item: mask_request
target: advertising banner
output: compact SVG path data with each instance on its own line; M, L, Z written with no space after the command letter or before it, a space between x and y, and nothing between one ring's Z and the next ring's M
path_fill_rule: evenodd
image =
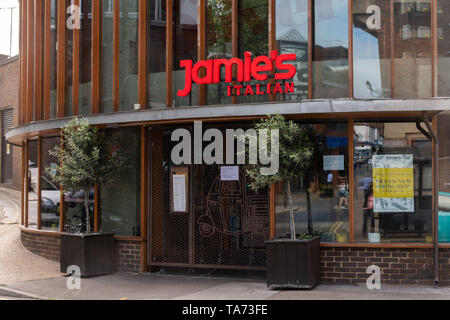
M372 159L373 161L373 184L374 206L374 212L414 212L414 185L413 158L413 154L393 154L391 155L374 155Z

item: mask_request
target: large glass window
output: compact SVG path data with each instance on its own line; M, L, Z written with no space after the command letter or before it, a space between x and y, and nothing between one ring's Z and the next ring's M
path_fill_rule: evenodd
M134 104L138 103L138 27L138 0L120 0L120 28L119 45L120 49L119 58L119 111L134 110Z
M28 166L27 170L28 184L28 228L37 228L38 204L38 181L39 177L38 168L38 140L29 140L28 143Z
M449 144L450 136L450 112L446 112L438 115L438 125L439 151L439 226L439 241L449 243L450 241L450 142Z
M114 28L113 23L114 5L114 1L108 0L103 0L102 7L103 12L102 21L102 28L101 53L100 57L101 61L101 96L100 107L102 113L114 112L113 103L113 79L114 81L113 72L113 34Z
M394 98L422 98L431 96L431 7L430 0L415 1L411 0L394 0L394 69Z
M335 122L333 123L322 123L303 125L311 129L314 142L314 157L312 163L311 173L303 178L300 182L293 186L293 197L296 232L300 234L308 232L308 209L311 213L313 230L321 233L321 242L349 242L349 189L348 160L348 124L343 122ZM280 237L289 233L289 212L290 208L286 190L287 186L283 183L278 183L276 187L276 236Z
M432 222L432 151L431 142L421 131L418 126L425 127L423 123L417 122L377 122L364 120L355 122L354 130L355 194L354 203L355 229L355 242L381 242L385 243L394 242L431 242Z
M198 49L197 42L198 29L197 6L197 0L173 0L173 23L174 27L173 32L173 71L172 75L173 81L173 107L197 105L198 89L198 85L193 83L191 93L185 97L179 97L177 94L178 90L182 90L185 86L185 69L180 66L180 60L192 60L195 64L197 61L197 53Z
M51 138L42 138L41 173L41 182L40 186L41 192L41 229L59 231L60 215L60 202L61 196L59 184L52 180L45 168L50 168L55 167L59 164L59 160L49 154L49 151L60 144L60 140L59 137L53 137Z
M207 0L207 59L228 59L232 58L232 46L231 39L232 27L231 25L232 19L231 15L232 11L232 0ZM225 69L223 66L222 69L220 83L207 85L207 104L231 104L231 97L228 97L227 92L227 87L231 83L225 83Z
M267 56L269 52L268 43L268 1L248 0L238 1L238 50L239 58L244 61L245 56L245 52L250 52L253 58L263 55ZM238 103L264 102L269 100L269 95L265 94L261 95L241 95L243 94L237 96ZM261 82L256 80L241 83L243 86L252 85L253 87L253 91L256 91L255 86L257 84L261 84Z
M438 95L442 97L450 97L450 73L446 71L450 69L450 2L446 0L437 0L437 12L438 20L437 18L438 54Z
M91 59L92 51L91 53L92 43L92 0L81 0L81 22L79 52L80 61L79 72L79 115L85 115L91 113Z
M277 48L280 54L286 54L295 53L297 57L296 62L290 61L288 62L296 66L297 72L294 80L286 80L294 82L294 92L286 94L278 98L281 100L300 100L308 98L308 0L293 1L287 0L276 0L276 36Z
M148 0L147 5L148 14L147 18L148 28L148 58L149 104L149 108L155 109L164 108L166 105L166 43L166 1L162 0Z
M349 79L348 75L349 71L348 54L348 2L340 0L316 0L314 3L314 41L313 74L313 98L337 98L349 96L349 89L348 85Z
M110 143L110 153L114 156L118 156L124 160L124 169L115 179L114 184L108 187L102 187L100 191L101 205L101 231L106 232L112 232L117 235L128 236L140 236L140 202L141 152L140 154L141 146L140 142L141 132L140 127L128 127L130 128L111 129L107 129L105 133L107 139Z
M390 0L353 0L353 46L354 94L355 98L368 99L373 98L377 99L390 97L391 80L390 75L391 62L390 21Z

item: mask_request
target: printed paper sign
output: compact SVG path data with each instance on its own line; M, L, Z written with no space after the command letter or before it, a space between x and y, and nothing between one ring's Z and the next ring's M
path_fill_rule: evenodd
M374 212L414 212L414 185L413 162L413 155L409 154L394 154L390 155L373 155L373 184L374 206Z
M186 176L184 175L175 175L177 174L173 175L173 211L176 212L185 212L187 211L186 204Z
M222 166L221 169L221 181L238 181L239 179L239 167L237 166Z
M323 170L325 171L344 170L344 156L342 155L329 155L327 156L323 156Z

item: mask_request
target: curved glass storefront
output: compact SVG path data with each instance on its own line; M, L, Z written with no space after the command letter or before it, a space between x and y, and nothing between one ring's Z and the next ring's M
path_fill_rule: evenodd
M117 239L141 241L141 255L153 265L264 267L264 240L288 233L289 210L285 184L279 183L260 193L250 192L244 172L239 167L235 183L224 183L221 179L221 162L212 166L195 164L181 168L170 160L171 134L179 126L194 135L196 119L206 122L204 129L215 128L219 131L249 127L266 113L281 112L313 132L315 151L312 171L293 187L296 224L300 233L308 229L307 212L311 213L314 226L325 246L395 246L431 248L434 233L433 218L435 182L439 177L440 242L450 242L449 205L448 116L450 89L450 78L447 74L450 53L450 6L446 1L378 0L88 0L20 2L22 19L40 13L41 19L27 20L21 30L20 133L13 139L23 146L23 225L28 228L53 232L65 232L70 223L85 216L81 193L64 194L43 169L58 162L48 151L60 144L59 127L72 116L85 115L94 120L110 144L110 151L126 154L126 170L117 178L120 182L110 187L92 186L89 198L95 231L113 232ZM171 179L180 173L187 177L186 192L189 206L183 213L174 213L171 207ZM435 146L424 121L426 115L439 138L441 152L435 156ZM405 190L399 202L382 190L388 189ZM75 28L67 28L74 17L79 19ZM41 32L42 43L33 42L37 32ZM239 114L236 108L246 109ZM49 125L41 130L38 125Z

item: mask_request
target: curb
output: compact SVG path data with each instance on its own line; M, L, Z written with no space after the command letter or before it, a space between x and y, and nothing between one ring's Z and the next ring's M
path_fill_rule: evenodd
M36 295L25 292L19 290L8 288L4 286L0 286L0 295L15 298L20 298L38 300L50 300L50 298Z

